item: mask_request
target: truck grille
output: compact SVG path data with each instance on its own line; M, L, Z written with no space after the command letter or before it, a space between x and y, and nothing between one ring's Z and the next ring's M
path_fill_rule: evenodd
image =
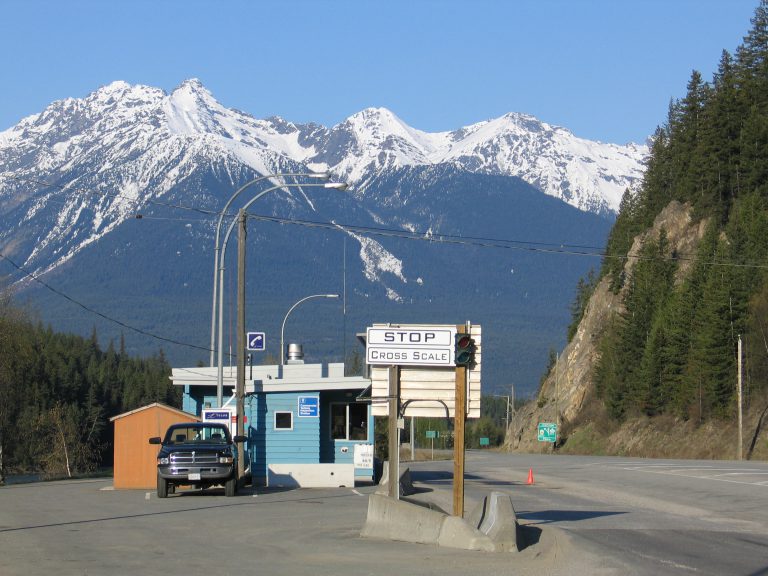
M199 464L216 464L218 461L218 457L216 453L208 452L204 452L198 453L193 451L191 452L178 452L170 454L170 460L172 465L183 466L187 466Z

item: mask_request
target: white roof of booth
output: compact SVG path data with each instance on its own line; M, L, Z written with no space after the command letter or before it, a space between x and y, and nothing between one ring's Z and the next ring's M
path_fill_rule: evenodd
M367 388L371 383L370 379L357 376L344 377L344 363L324 364L295 364L246 367L245 393L262 392L294 392L340 390L361 390ZM171 378L175 386L216 386L218 372L217 367L196 367L192 368L173 368ZM236 367L225 367L223 374L223 386L233 388L236 383Z

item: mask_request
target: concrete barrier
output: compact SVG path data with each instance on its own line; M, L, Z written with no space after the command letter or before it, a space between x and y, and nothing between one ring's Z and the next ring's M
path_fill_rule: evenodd
M510 496L501 492L495 491L486 496L483 500L469 516L468 521L471 525L476 526L479 531L491 538L497 550L518 551L518 536L519 530L515 511Z
M375 493L370 495L366 522L361 533L362 537L386 539L426 544L437 544L445 514L407 502L390 498L384 495Z
M486 497L473 513L468 521L422 505L406 501L392 499L385 495L377 493L370 495L366 522L361 533L361 537L395 540L469 550L505 552L517 551L517 521L509 496L499 492L495 492Z
M408 496L414 494L416 490L414 488L409 468L406 468L400 472L399 489L399 496ZM382 475L376 490L376 494L381 494L388 495L389 491L389 470L388 463L386 460L384 463Z
M355 487L354 464L325 464L315 463L291 464L285 463L279 464L273 463L268 465L267 486L272 487L294 488L319 487Z

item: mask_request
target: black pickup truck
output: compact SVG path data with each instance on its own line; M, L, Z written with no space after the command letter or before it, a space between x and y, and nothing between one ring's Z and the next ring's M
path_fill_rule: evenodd
M232 438L227 427L222 424L201 422L172 424L167 430L164 438L154 437L149 439L149 443L161 445L157 458L157 494L159 498L166 498L169 492L175 492L175 486L188 485L203 489L217 485L223 485L227 496L234 496L237 491L238 480L237 473L237 443L246 441L246 436L236 436Z

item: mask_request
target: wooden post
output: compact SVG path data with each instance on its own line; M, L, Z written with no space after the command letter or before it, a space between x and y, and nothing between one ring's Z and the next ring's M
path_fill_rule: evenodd
M454 434L454 466L453 489L453 516L464 517L464 483L465 451L464 447L465 439L466 404L466 376L467 368L463 366L457 366L455 370L455 397Z
M237 349L236 353L237 359L236 396L236 435L244 435L244 396L245 374L245 275L246 249L246 213L241 209L238 216L238 263L237 308L237 334L236 341ZM238 455L238 464L237 468L238 482L244 477L244 443L237 443Z
M388 431L388 450L389 454L388 471L389 483L388 487L389 497L398 500L399 498L399 446L398 435L399 402L400 398L399 393L400 384L399 379L400 375L399 366L390 366L388 370L388 395L389 409L388 416L389 420Z

